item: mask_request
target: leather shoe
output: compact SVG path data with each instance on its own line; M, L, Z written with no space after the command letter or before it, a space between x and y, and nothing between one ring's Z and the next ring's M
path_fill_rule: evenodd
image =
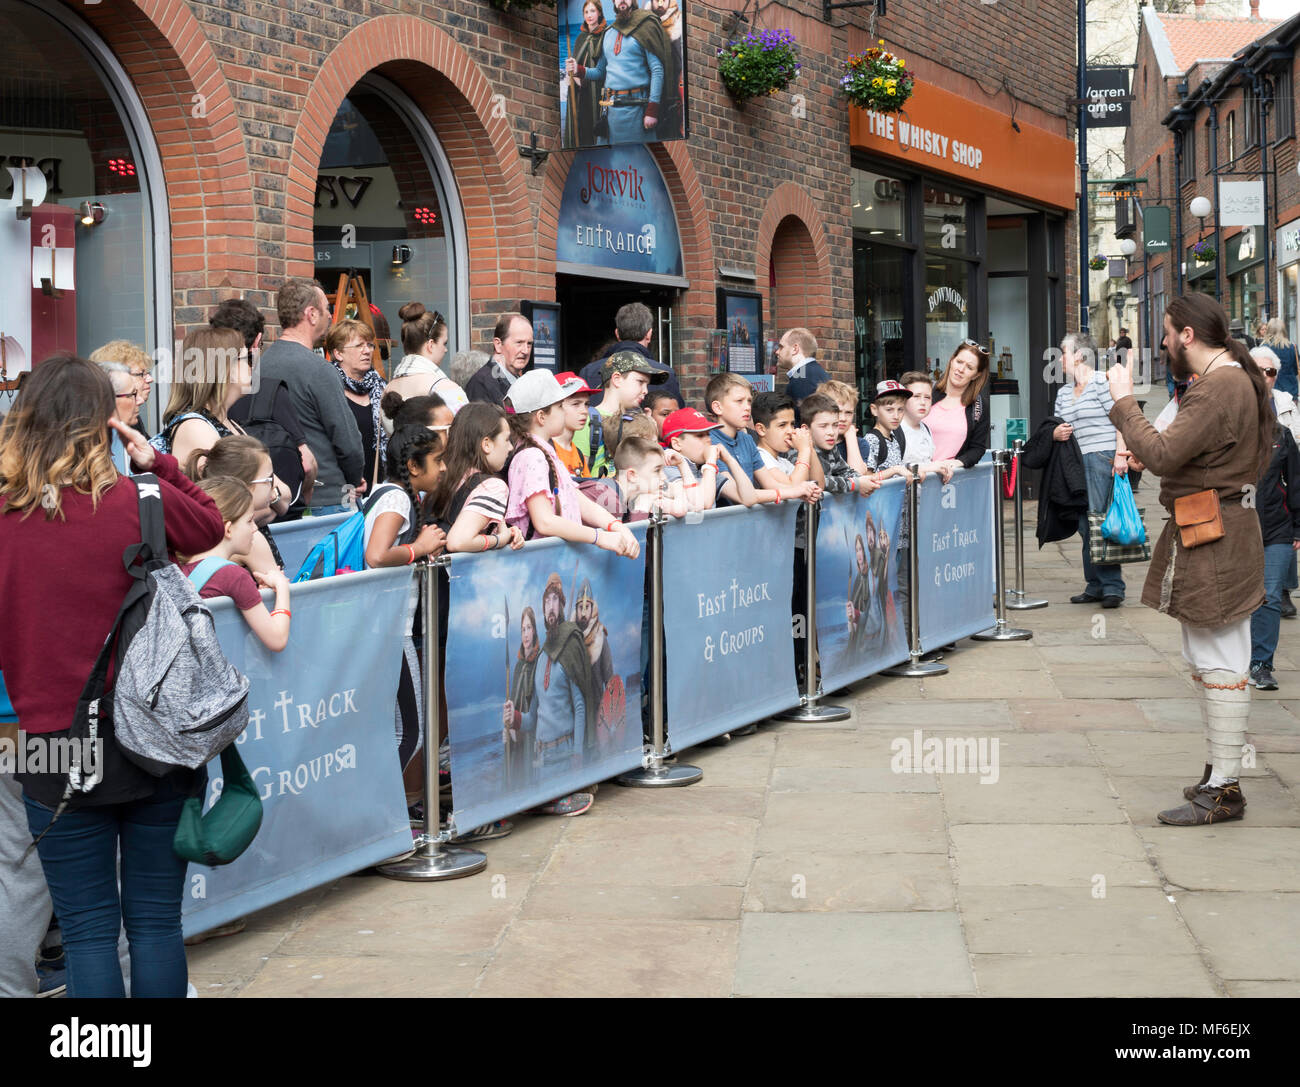
M1070 603L1075 604L1084 604L1100 602L1101 598L1085 592L1070 597Z
M1191 802L1181 807L1160 812L1156 817L1163 823L1176 826L1190 826L1203 825L1243 818L1245 803L1239 782L1234 781L1219 787L1201 786Z
M1295 618L1297 614L1297 610L1295 605L1291 600L1289 592L1284 590L1282 594L1280 605L1280 613L1282 618Z
M1108 609L1119 608L1123 603L1122 597L1112 595L1103 597L1101 603L1102 607Z
M1184 799L1193 800L1201 787L1205 785L1208 781L1212 770L1212 763L1206 763L1202 777L1198 783L1184 787L1183 792Z

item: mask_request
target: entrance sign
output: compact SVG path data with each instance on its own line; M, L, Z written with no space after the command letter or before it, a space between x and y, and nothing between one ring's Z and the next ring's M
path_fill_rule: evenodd
M684 276L682 252L674 205L662 175L650 151L641 145L579 152L572 161L561 202L557 239L557 272L569 274L680 287L690 286Z

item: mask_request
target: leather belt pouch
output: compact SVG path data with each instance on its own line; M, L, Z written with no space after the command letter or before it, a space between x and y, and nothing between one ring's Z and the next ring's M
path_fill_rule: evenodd
M1209 489L1176 499L1174 505L1174 518L1180 532L1180 538L1184 547L1190 549L1221 539L1225 534L1222 519L1218 491Z

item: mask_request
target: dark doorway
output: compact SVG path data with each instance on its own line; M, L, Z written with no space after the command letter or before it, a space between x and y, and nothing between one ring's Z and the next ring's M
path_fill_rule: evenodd
M619 308L628 303L638 301L644 303L656 317L656 332L648 350L658 360L671 366L671 347L664 344L671 339L671 310L676 293L675 289L556 274L556 300L562 307L564 354L560 369L578 372L615 340L615 316Z

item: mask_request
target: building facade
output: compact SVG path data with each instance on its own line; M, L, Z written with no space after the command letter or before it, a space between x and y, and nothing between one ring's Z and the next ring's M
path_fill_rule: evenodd
M613 335L613 312L626 301L644 300L657 317L654 351L677 368L690 395L721 365L746 368L761 386L779 333L800 324L817 334L827 369L867 390L881 377L944 363L963 335L993 341L1007 388L1031 386L1029 365L1061 334L1074 280L1072 124L1074 5L1066 0L950 3L938 17L928 0L892 0L883 16L864 9L828 12L818 3L662 5L684 21L686 139L588 151L564 150L559 95L575 31L553 7L501 10L483 0L346 0L188 0L0 0L0 25L12 60L0 94L0 135L13 189L0 243L25 280L0 312L5 381L56 350L88 351L118 337L165 350L224 298L245 296L268 315L268 340L276 337L275 290L287 275L318 275L329 293L358 279L396 336L399 306L414 298L448 316L452 350L488 347L496 314L529 303L547 329L557 366L578 369ZM719 82L717 50L730 39L761 28L789 28L801 46L802 72L785 93L737 102ZM850 108L836 91L843 58L882 38L918 79L905 116L884 119ZM727 330L733 303L756 305L760 329L744 329L754 351L738 351ZM980 55L979 77L952 67L953 42ZM1029 415L1028 391L1001 413Z
M1169 251L1150 254L1136 201L1124 210L1140 248L1128 271L1133 293L1142 299L1143 342L1159 343L1162 309L1169 297L1192 289L1212 293L1223 303L1231 319L1252 335L1261 320L1278 315L1287 319L1292 339L1296 334L1296 274L1300 247L1288 248L1287 240L1300 228L1300 179L1296 173L1294 88L1298 73L1295 41L1300 40L1300 16L1278 23L1257 18L1215 19L1202 14L1160 15L1146 8L1135 61L1133 122L1126 139L1126 160L1129 173L1143 179L1141 205L1170 209ZM1204 218L1192 214L1191 202L1199 196L1209 201L1210 211ZM1239 185L1253 186L1255 208L1242 208Z

